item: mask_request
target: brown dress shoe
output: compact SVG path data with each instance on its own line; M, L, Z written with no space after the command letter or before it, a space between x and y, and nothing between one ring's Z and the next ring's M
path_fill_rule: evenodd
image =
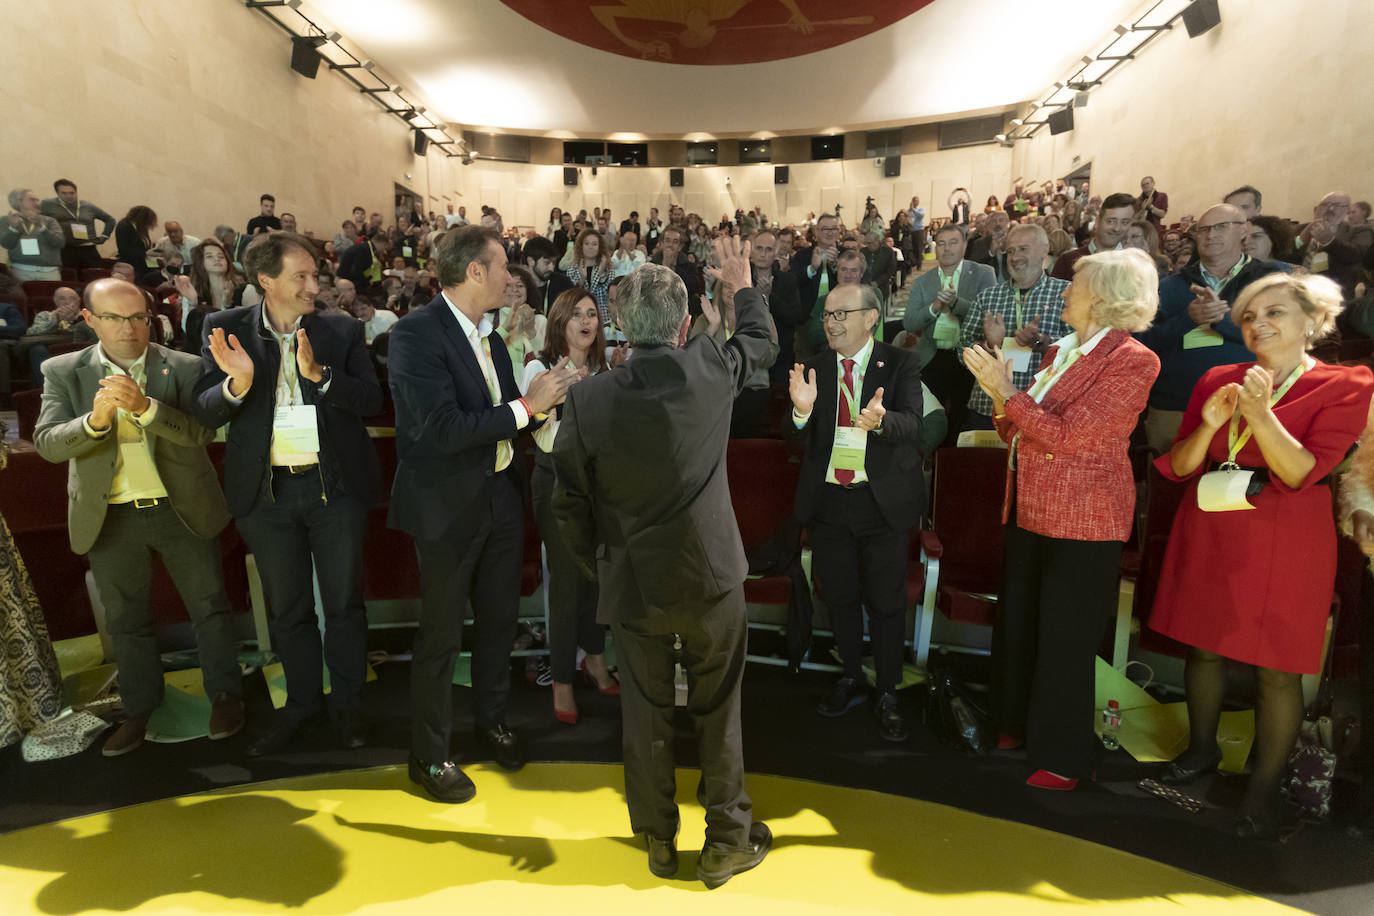
M124 755L137 749L144 743L148 717L129 718L117 728L106 741L102 750L102 755L106 757L115 757Z
M209 739L220 740L233 736L242 730L245 724L244 707L241 697L230 694L218 694L213 701L209 725Z

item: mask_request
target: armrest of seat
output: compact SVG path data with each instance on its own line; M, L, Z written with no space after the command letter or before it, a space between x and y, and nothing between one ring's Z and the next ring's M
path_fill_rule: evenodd
M921 530L919 534L921 548L927 557L938 560L942 557L943 551L943 546L937 534L931 530Z

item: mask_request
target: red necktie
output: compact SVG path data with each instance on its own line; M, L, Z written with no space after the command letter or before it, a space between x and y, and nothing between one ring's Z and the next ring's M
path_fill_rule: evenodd
M841 391L838 407L838 427L849 427L853 425L851 414L850 400L854 395L854 390L852 372L854 364L854 359L843 359L844 375L843 382L847 392ZM855 474L852 470L836 468L834 472L835 479L840 485L847 486L853 482Z

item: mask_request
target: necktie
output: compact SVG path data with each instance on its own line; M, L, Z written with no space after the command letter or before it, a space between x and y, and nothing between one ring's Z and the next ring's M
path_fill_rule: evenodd
M489 336L481 336L483 358L481 367L493 406L499 406L502 402L492 355ZM502 440L497 444L496 463L495 470L502 471L510 464L513 457L513 446L510 440Z
M820 276L818 290L818 298L826 296L830 288L828 276L828 269L827 265L823 260L820 270Z
M853 373L854 359L843 359L842 363L844 370L843 384L845 390L840 392L838 411L838 427L851 427L853 423L850 402L854 396ZM836 481L843 486L848 486L854 481L854 471L845 469L835 469L834 474Z

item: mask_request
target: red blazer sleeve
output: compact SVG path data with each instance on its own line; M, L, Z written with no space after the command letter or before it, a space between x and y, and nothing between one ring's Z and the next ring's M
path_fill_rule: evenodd
M1006 421L1038 443L1069 453L1088 449L1105 440L1113 441L1130 434L1160 369L1159 357L1142 345L1132 346L1128 343L1111 354L1091 388L1081 397L1063 406L1061 412L1051 413L1024 392L1019 392L1006 402Z

